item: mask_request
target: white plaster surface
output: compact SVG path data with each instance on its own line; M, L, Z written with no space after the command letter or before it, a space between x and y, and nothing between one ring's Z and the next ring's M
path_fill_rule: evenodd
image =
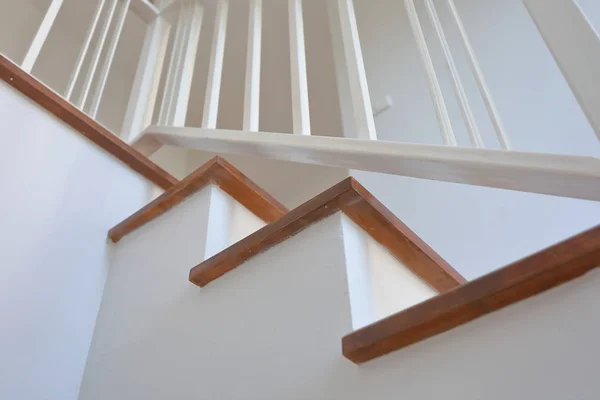
M111 252L106 238L107 230L147 203L149 184L145 179L3 82L0 82L0 123L2 127L3 151L0 160L0 177L2 183L0 263L0 399L42 400L47 399L76 400L109 267Z

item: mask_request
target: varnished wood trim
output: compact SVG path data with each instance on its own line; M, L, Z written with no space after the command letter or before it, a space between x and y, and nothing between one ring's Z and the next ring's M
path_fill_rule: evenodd
M240 265L250 258L283 241L322 219L339 211L343 212L375 239L387 248L410 269L436 290L442 292L452 289L465 282L459 274L356 181L352 178L348 178L288 213L275 222L268 225L190 270L190 281L200 286L204 286Z
M446 331L497 310L581 276L590 270L600 266L600 224L592 229L460 287L454 290L426 301L347 335L342 340L343 354L352 361L359 364L410 345Z
M161 215L182 202L187 198L209 184L214 183L265 222L272 222L276 220L287 212L286 208L225 160L217 156L203 165L183 180L109 231L109 237L115 243L129 233Z
M164 190L168 190L179 181L172 176L139 152L134 149L52 90L25 72L4 56L0 55L0 77L10 85L50 112L97 145Z

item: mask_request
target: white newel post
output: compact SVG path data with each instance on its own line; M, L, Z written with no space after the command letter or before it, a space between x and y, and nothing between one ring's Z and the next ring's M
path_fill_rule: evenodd
M21 65L21 67L25 72L29 73L31 72L52 27L64 1L62 0L53 0L47 10L43 20L31 44Z
M575 0L523 0L524 3L556 61L598 137L600 140L600 37Z
M159 85L164 63L171 26L165 18L159 15L148 25L136 73L127 108L121 135L124 140L130 143L148 126L152 123L152 118L157 98Z

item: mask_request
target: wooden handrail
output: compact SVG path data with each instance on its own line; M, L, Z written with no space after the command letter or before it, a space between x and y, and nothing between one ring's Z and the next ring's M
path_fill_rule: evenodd
M50 112L97 145L164 190L169 189L179 181L146 157L121 140L107 129L78 109L66 100L5 57L0 54L0 75L1 79Z
M600 224L594 228L478 279L365 327L345 336L342 340L343 354L353 362L360 364L449 330L492 312L528 298L578 277L600 265Z
M227 161L217 156L210 160L184 179L150 203L114 227L109 232L109 237L115 243L128 234L168 211L209 184L215 184L265 222L274 222L288 211L284 206L258 186Z

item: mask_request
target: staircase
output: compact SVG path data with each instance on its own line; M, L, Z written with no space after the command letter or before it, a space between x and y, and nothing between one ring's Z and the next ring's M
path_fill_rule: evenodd
M600 391L596 377L600 250L600 98L596 89L600 67L600 38L594 23L600 9L583 1L508 0L504 3L419 0L374 3L358 0L249 0L242 2L223 0L32 0L8 6L15 15L38 15L18 23L3 21L7 29L31 30L32 41L0 42L0 95L16 155L4 158L25 172L36 189L47 170L32 175L29 164L65 167L64 176L37 189L41 207L6 208L8 226L20 219L40 228L27 242L18 235L14 249L43 247L58 235L45 227L64 202L61 192L85 175L81 191L98 203L84 214L76 207L70 215L75 223L64 242L82 243L93 237L95 286L85 282L70 301L87 311L83 322L80 310L69 309L82 340L63 352L78 355L57 369L56 383L68 379L68 390L51 389L46 380L39 387L51 397L94 399L227 399L448 398L452 399L565 398L595 399ZM499 29L536 49L517 69L527 71L526 60L537 65L530 83L522 77L500 86L495 51L504 57L502 40L485 55L473 18L489 28L477 30L487 40ZM86 156L68 152L57 157L39 131L46 127L55 135L81 134ZM11 370L5 383L0 372L0 397L17 398L27 391ZM548 85L534 96L545 119L529 115L526 83ZM117 217L124 218L107 232L110 243L103 247L96 234ZM69 260L52 250L40 257L54 267ZM8 275L9 293L19 292L21 282ZM385 37L399 28L398 51ZM32 352L47 359L34 334ZM31 158L19 159L30 136ZM512 69L519 54L511 54L504 69ZM524 127L534 119L535 132L529 137ZM7 264L20 265L9 247ZM110 197L113 179L122 196ZM51 205L44 204L44 191L52 191ZM106 176L88 162L107 166ZM152 183L154 195L144 192L145 183ZM537 125L553 128L540 136ZM61 271L49 281L66 280ZM30 368L25 360L15 371Z
M548 360L548 345L561 343L570 327L577 326L578 340L556 349L567 363L560 374L568 382L576 378L567 366L575 353L593 344L599 329L596 318L580 318L593 312L597 299L598 272L590 273L600 264L600 226L489 275L469 283L353 178L349 178L289 212L224 159L215 158L146 206L110 230L109 237L117 243L80 392L80 399L121 398L296 398L301 399L358 398L375 393L383 398L393 397L401 387L411 398L423 395L476 398L481 395L499 399L535 389L536 395L557 399L566 394L561 385L519 384L520 369L506 368L514 364L533 372L544 368ZM493 380L494 371L481 370L482 354L489 354L490 362L503 369L502 391L468 387L467 380ZM596 390L592 383L574 389L585 398ZM471 323L466 323L498 309L504 310ZM426 373L437 378L417 380ZM358 369L351 362L367 365ZM570 284L549 290L573 279Z

